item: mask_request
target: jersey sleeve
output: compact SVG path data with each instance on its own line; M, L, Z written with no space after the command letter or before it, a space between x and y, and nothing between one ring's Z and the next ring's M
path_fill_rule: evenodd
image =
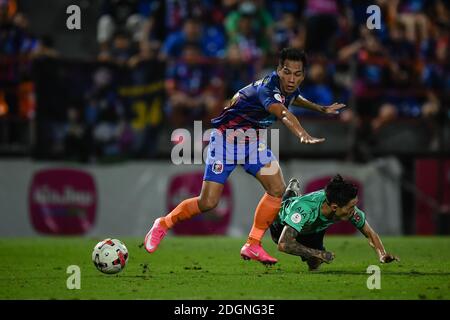
M354 215L350 218L350 221L356 228L361 229L364 227L366 219L365 217L365 213L361 210L359 208L355 207L355 211Z
M261 85L257 88L257 92L258 98L260 102L267 111L271 104L277 103L282 103L282 99L281 95L276 88L271 82L264 79L264 80Z
M307 100L302 94L298 92L296 96L296 99L303 100Z
M305 224L308 220L311 214L312 213L308 210L310 209L303 208L300 204L299 206L295 206L290 209L289 210L285 216L282 222L286 225L288 225L295 229L296 231L301 232L302 229Z

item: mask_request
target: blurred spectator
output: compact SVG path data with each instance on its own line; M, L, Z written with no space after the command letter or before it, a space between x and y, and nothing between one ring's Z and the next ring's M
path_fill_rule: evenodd
M157 0L147 0L142 2L140 11L142 15L147 17L142 26L142 36L138 42L140 43L147 42L153 51L159 51L163 41L166 37L166 32L163 15L164 15L164 5L163 1Z
M113 61L119 64L126 64L132 56L135 51L132 44L129 34L125 32L118 32L114 37L112 47L110 53L111 53L111 57Z
M55 48L51 34L37 37L30 30L28 18L20 11L20 2L13 0L0 0L0 114L32 119L35 111L34 90L42 91L38 84L30 81L31 61L49 60L41 79L62 79L61 83L54 82L44 93L50 97L39 101L46 106L52 105L50 116L56 136L54 149L79 150L99 156L118 155L131 152L138 157L152 157L157 151L152 141L156 140L159 126L165 121L177 126L184 125L195 119L207 119L223 106L223 97L229 98L245 85L263 75L267 66L271 66L277 52L286 45L306 50L310 61L302 91L305 98L326 106L336 100L350 105L340 115L342 121L353 121L359 125L357 137L374 144L378 133L387 124L404 119L414 119L428 128L431 136L435 138L444 120L448 120L450 96L450 2L442 0L301 0L244 0L102 0L97 37L100 47L97 60L120 65L102 64L106 69L95 66L93 84L86 80L91 71L75 71L64 65L66 61ZM369 30L366 26L368 5L378 4L382 11L381 30ZM162 85L164 79L151 77L164 72L154 65L160 58L165 62L159 64L166 74L165 88L168 95L164 115L162 109L164 98L148 89ZM84 107L74 98L84 90L88 92ZM90 141L88 151L81 149L81 137ZM293 108L294 114L310 114L307 110ZM62 103L52 92L68 98ZM73 80L74 86L66 87L67 80ZM132 94L120 94L124 87ZM132 115L141 112L139 120ZM50 72L52 64L55 68L54 75ZM61 75L69 70L70 75Z
M444 27L449 28L450 26L450 5L448 1L439 0L435 0L437 1L434 1L433 11L433 21L437 24L441 25Z
M199 20L192 18L188 18L185 22L182 30L169 34L167 40L165 41L161 50L161 58L164 59L171 58L171 59L179 57L186 43L195 43L201 50L202 55L209 57L217 57L222 56L225 45L225 37L218 29L212 28L206 28Z
M24 14L17 12L12 18L7 15L6 7L0 7L0 54L7 55L24 55L32 53L37 48L37 39L30 32L28 28L29 24L28 20Z
M196 43L187 43L182 50L182 59L177 61L174 65L169 68L166 83L167 101L170 120L175 127L183 126L195 120L209 119L216 113L218 105L221 100L220 92L222 84L213 65L209 65L202 62L200 49Z
M132 56L128 61L128 65L132 68L138 67L141 63L145 63L146 61L153 60L157 58L157 52L154 47L152 47L151 43L147 41L140 41L139 45L139 49L138 53ZM144 83L144 81L132 81L135 83Z
M406 29L403 23L398 22L389 29L389 38L386 45L389 57L389 70L392 85L399 87L410 85L412 85L414 80L417 76L413 67L416 62L416 54L414 44L409 41L406 35Z
M18 8L17 7L17 1L15 0L0 0L0 24L4 21L11 19L16 13Z
M169 32L175 32L180 30L189 18L193 18L201 21L204 16L204 12L207 5L208 7L210 1L194 0L166 0L166 27ZM205 7L202 7L204 3Z
M2 100L0 114L19 118L28 119L32 115L34 110L33 92L33 84L29 81L31 69L31 55L36 52L39 43L37 39L29 30L29 22L26 16L17 10L17 6L15 1L0 1L0 94ZM15 139L20 135L23 135L23 130L17 127L15 122L8 126L12 131L8 134Z
M100 17L98 21L97 41L102 45L110 41L113 35L118 31L127 31L131 33L135 41L138 41L142 39L142 31L145 18L139 12L140 0L103 0Z
M17 92L19 111L19 116L24 119L34 119L35 115L36 103L35 90L35 86L31 79L23 79L21 83L18 85Z
M226 16L232 12L238 9L240 0L221 0L221 10L223 10Z
M402 0L386 1L384 0L379 2L385 10L387 16L386 20L390 29L396 24L401 23L404 27L405 36L408 41L412 43L424 37L427 31L427 19L424 13L428 2L429 3L433 1L417 0Z
M111 48L105 48L99 53L98 59L105 62L107 61L116 63L120 65L126 64L135 52L135 50L131 41L130 37L127 32L119 31L114 35L112 43Z
M413 97L392 99L395 103L390 102L384 103L379 107L378 112L370 121L371 137L371 142L376 143L375 137L379 130L384 126L401 118L405 119L418 118L422 119L429 130L429 148L436 150L436 142L438 138L437 118L436 118L440 110L440 103L436 96L432 91L428 91L424 99L419 100Z
M222 5L219 0L165 0L165 29L170 33L178 31L183 27L185 21L191 18L193 18L203 22L207 26L222 24L224 18L224 14L228 11L226 1L222 1ZM227 1L230 2L237 2L235 1Z
M161 79L158 75L164 76L165 65L161 61L157 60L157 53L148 41L141 41L139 53L129 60L130 69L126 71L130 77L127 82L132 90L140 91L141 93L122 98L125 104L126 108L132 112L132 117L131 126L133 131L132 142L132 152L135 157L147 159L152 158L158 153L158 139L160 130L163 123L163 97L158 90L151 90L147 88L157 86L161 83ZM159 94L155 96L155 91Z
M299 24L295 15L291 12L284 12L280 20L275 24L273 34L273 49L277 52L281 51L285 47L293 46L300 49L304 49L305 38L306 34L305 32L305 28Z
M51 57L55 58L60 56L59 52L55 49L53 39L49 36L46 35L39 38L37 46L35 50L32 55L32 58L45 57Z
M304 8L304 1L292 0L266 0L265 5L267 9L270 13L274 21L278 21L282 20L285 14L288 13L292 14L296 21L300 19L302 15L302 12Z
M84 162L88 161L89 157L88 137L87 134L85 124L80 113L80 108L73 107L69 107L67 111L67 122L65 126L64 151L66 156L71 160L75 160L79 161Z
M389 38L386 45L388 50L389 55L393 58L398 62L405 60L408 62L415 58L415 50L414 43L409 40L406 35L406 28L404 24L399 21L391 26L389 29Z
M380 94L380 90L386 82L387 78L385 67L387 52L376 36L363 26L360 29L360 38L349 45L342 48L338 53L338 57L339 61L349 62L350 60L356 56L357 62L357 72L354 87L354 94L358 97L368 97L372 98L377 96Z
M242 37L249 39L254 42L254 45L245 45L249 47L253 46L258 47L262 54L266 54L271 52L271 47L270 45L273 32L273 27L274 21L270 14L264 6L264 2L257 0L249 1L247 0L240 3L238 10L233 11L228 14L225 20L225 27L230 43L239 43Z
M1 117L7 114L9 110L9 107L5 98L5 94L3 90L0 90L0 117Z
M331 105L334 101L333 93L332 90L328 84L326 70L324 66L320 63L313 63L308 69L308 74L306 78L304 83L301 87L301 93L303 97L320 105ZM319 115L318 113L307 109L301 108L291 107L291 111L296 115L304 115L315 116Z
M230 39L229 43L237 45L245 58L246 61L250 63L263 57L263 53L261 48L259 45L256 33L252 30L252 16L248 15L241 15L238 22L238 27L234 36Z
M241 89L249 83L255 80L255 66L251 63L247 63L245 59L243 58L241 50L237 44L231 44L228 48L226 58L223 64L224 73L225 95L226 98L229 99L239 90Z
M123 105L117 95L113 81L113 74L111 70L107 68L100 68L94 73L93 86L87 98L87 102L85 118L91 132L91 137L94 149L93 154L96 157L117 157L126 154L131 147L131 133L126 118L126 113Z
M326 53L330 55L332 54L330 46L330 43L335 35L338 28L338 23L337 18L339 13L337 1L333 0L307 0L306 9L306 18L307 16L306 25L307 29L306 46L306 51L311 55L317 53Z

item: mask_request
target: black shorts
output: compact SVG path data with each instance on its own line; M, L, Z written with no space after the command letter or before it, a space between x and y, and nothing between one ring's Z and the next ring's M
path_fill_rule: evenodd
M325 250L325 247L323 245L323 240L326 230L326 229L320 232L309 234L304 235L300 234L296 237L296 241L305 246L311 248L321 250ZM284 228L284 225L279 222L279 220L275 220L270 227L270 231L272 239L277 245L279 240L279 239ZM284 194L282 198L283 202L282 206L288 206L291 200L293 200L297 193L293 191L288 189ZM307 260L301 257L303 261Z

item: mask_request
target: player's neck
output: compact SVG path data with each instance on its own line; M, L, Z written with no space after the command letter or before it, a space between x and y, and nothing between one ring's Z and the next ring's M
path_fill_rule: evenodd
M331 208L327 204L326 202L323 202L321 206L321 214L326 217L326 218L331 220L333 218L334 214Z

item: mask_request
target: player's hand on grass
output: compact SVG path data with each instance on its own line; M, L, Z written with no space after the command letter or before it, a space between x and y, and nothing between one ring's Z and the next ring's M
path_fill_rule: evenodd
M319 258L324 262L328 264L332 262L334 260L335 256L334 252L322 251L321 255L317 258Z
M346 105L341 103L333 103L332 105L325 107L325 113L328 114L339 114L339 110L345 107L346 107Z
M380 263L389 263L395 261L400 261L399 257L393 255L388 253L386 253L380 257Z
M325 141L325 138L316 138L311 136L305 131L303 131L300 136L300 142L303 143L308 144L312 144L319 143Z

